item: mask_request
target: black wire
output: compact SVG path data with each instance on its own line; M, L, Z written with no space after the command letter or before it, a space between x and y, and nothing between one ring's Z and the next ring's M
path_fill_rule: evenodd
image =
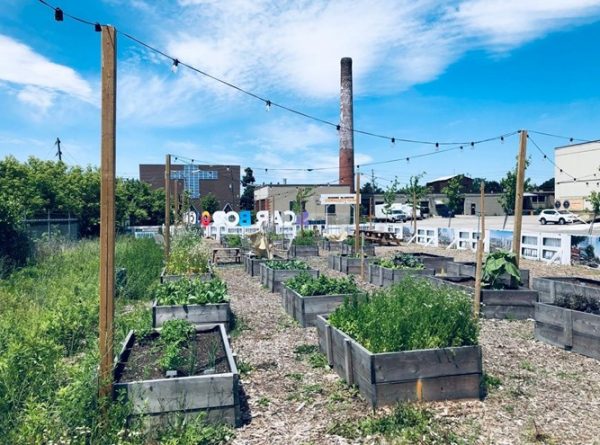
M566 172L562 169L552 160L548 157L548 156L539 146L528 134L528 138L529 140L543 156L547 161L551 163L554 167L559 169L561 173L563 173L568 176L574 179L576 179L576 177Z
M590 140L582 139L552 134L533 130L528 130L528 133L532 133L545 136L568 140L571 142L575 141L580 142L591 142Z

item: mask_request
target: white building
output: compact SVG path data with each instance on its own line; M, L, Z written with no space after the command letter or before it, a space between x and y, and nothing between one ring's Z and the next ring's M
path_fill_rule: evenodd
M590 206L587 199L592 191L600 192L600 140L584 143L555 148L555 192L556 206L561 209L567 209L575 211L589 210Z

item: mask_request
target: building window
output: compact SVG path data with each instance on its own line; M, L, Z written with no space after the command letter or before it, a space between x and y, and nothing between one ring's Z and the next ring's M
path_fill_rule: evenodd
M335 204L331 204L327 205L327 214L336 214L336 208Z

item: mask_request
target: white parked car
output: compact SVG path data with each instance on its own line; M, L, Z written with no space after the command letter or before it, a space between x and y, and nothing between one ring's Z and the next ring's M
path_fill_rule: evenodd
M573 223L578 219L577 215L576 215L566 210L545 209L541 212L538 217L538 221L544 226L547 222L551 222L557 224Z

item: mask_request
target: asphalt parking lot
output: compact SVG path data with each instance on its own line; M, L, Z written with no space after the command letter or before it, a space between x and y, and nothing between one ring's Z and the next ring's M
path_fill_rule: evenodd
M523 216L522 232L543 232L586 235L589 230L589 225L584 223L577 223L561 225L549 223L545 225L540 224L537 220L537 216ZM430 226L435 227L478 228L478 217L474 216L459 215L453 218L434 217L419 221L418 225L422 227ZM486 229L503 229L505 216L487 216L485 220ZM510 215L506 222L505 230L513 230L514 218ZM600 236L600 221L594 225L593 235ZM407 220L407 225L411 222Z

